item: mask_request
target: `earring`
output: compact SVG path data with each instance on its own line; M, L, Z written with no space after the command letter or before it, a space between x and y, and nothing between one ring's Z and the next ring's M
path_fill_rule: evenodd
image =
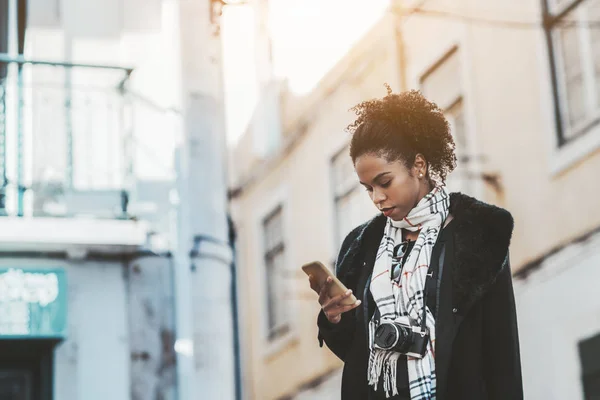
M422 178L423 176L423 175L421 172L419 175L419 178Z

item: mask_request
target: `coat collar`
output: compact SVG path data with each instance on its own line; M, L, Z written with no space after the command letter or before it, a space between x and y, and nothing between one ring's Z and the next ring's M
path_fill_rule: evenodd
M514 224L511 214L505 210L460 193L450 193L450 213L454 216L455 232L454 236L455 264L453 271L453 305L465 311L487 291L503 268L507 267L508 250ZM366 223L354 229L347 237L342 246L336 267L339 278L353 287L364 265L366 250L376 250L382 237L386 219L383 215L378 215Z

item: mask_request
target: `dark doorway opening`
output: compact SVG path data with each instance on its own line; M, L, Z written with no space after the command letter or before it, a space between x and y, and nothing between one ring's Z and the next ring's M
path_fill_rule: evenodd
M5 400L53 400L53 360L54 346L59 342L55 340L43 340L25 339L23 340L0 340L0 399Z

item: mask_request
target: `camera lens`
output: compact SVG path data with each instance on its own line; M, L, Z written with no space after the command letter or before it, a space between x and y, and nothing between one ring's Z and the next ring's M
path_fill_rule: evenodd
M405 327L394 323L384 323L379 326L375 332L374 342L382 349L390 349L395 348L399 349L405 346L407 341L411 336Z
M397 338L397 332L391 324L383 324L378 327L375 333L375 341L379 347L386 349L393 347L396 342Z

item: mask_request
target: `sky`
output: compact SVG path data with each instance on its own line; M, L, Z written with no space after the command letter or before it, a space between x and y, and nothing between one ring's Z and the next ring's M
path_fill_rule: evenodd
M269 0L269 19L268 23L273 47L273 72L276 78L286 79L293 93L297 95L308 93L318 81L349 49L358 40L379 20L390 0ZM225 84L226 118L228 143L233 144L244 131L251 115L257 97L256 70L254 63L254 17L252 9L248 6L228 6L224 12L222 23L223 55Z

